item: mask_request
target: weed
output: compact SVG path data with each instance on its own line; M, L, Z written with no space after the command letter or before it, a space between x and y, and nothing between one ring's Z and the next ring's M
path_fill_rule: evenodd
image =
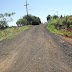
M26 25L28 26L17 27L13 27L2 30L0 30L0 40L6 39L4 38L10 39L14 37L20 32L31 27L31 25Z

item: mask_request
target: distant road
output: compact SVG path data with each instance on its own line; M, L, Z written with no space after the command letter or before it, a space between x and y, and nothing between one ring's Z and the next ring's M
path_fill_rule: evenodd
M48 30L46 28L47 24L42 24L44 25L33 26L33 27L22 32L14 38L10 40L8 40L2 41L2 46L0 43L0 72L72 72L72 45L66 42L58 36L52 33Z

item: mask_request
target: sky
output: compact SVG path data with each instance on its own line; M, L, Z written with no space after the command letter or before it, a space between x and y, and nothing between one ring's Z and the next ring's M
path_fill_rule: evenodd
M58 12L58 16L63 15L63 16L66 15L72 15L72 0L27 0L28 4L29 4L28 8L29 14L36 16L40 18L42 22L46 22L47 21L46 18L49 14L52 15L56 14L57 16L57 10ZM24 5L26 4L26 0L0 0L0 13L4 14L5 13L10 13L15 12L16 14L12 16L13 20L13 21L9 23L9 26L13 26L16 25L16 21L21 18L25 15L26 15L26 7Z

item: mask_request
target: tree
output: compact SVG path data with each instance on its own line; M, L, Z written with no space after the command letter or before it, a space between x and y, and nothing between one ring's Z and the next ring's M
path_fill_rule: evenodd
M57 19L58 17L59 16L55 15L54 14L53 19Z
M11 13L0 14L0 29L6 28L8 26L8 22L12 21L12 18L9 18L16 13L13 12Z
M32 15L26 15L22 18L26 20L27 20L27 25L32 25L33 17Z
M51 19L51 15L48 15L47 17L47 21L50 21Z
M62 14L60 17L61 18L63 18Z
M32 23L32 25L39 25L41 22L40 18L35 16L33 16Z
M22 26L27 25L27 20L24 19L20 19L16 22L17 26Z
M28 25L39 25L41 22L40 18L35 16L30 15L26 15L21 19L20 19L16 22L17 26L21 26Z

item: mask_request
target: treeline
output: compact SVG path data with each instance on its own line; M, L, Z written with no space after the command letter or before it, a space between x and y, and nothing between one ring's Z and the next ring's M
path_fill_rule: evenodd
M24 17L20 19L16 22L17 26L21 26L30 25L39 25L41 22L40 18L35 16L29 15L25 15Z

